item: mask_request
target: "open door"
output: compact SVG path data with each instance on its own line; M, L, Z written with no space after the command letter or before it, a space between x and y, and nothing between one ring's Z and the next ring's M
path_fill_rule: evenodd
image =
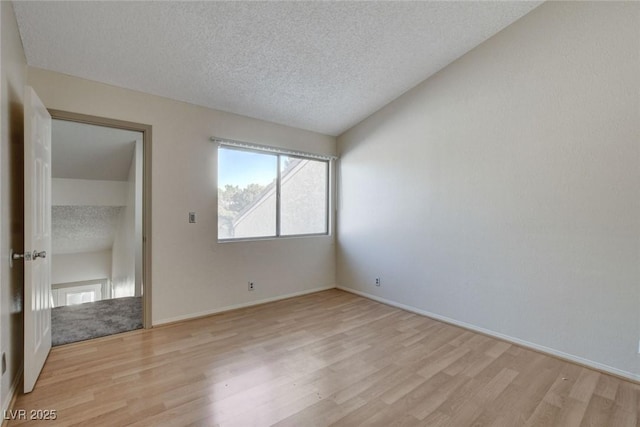
M51 348L51 305L50 301L51 271L50 255L51 247L51 116L31 87L26 87L24 103L24 219L25 251L24 262L24 393L32 391Z

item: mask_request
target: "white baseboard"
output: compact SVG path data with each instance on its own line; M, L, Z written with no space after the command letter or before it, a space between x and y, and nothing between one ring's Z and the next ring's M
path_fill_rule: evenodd
M154 321L152 326L157 326L207 316L237 309L249 307L266 303L273 302L294 297L315 293L331 289L336 289L335 284L327 287L321 287L277 296L233 305L226 306L210 310L173 317Z
M4 398L2 402L2 414L6 414L6 413L10 408L10 406L19 391L19 386L21 383L23 375L23 366L21 366L17 373L7 394Z
M403 304L364 292L336 285L336 288L351 293L385 304L447 323L490 336L563 359L572 362L636 382L640 382L640 375L622 370L597 362L547 347L510 336L474 325L437 314L411 306Z

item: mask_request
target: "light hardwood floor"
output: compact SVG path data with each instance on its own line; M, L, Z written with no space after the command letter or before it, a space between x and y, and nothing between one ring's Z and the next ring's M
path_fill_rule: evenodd
M54 348L32 394L19 396L13 409L56 409L57 421L30 422L34 425L147 426L305 426L408 425L437 426L639 426L640 386L523 348L337 290L332 290L148 330ZM30 425L23 421L11 421L8 425Z

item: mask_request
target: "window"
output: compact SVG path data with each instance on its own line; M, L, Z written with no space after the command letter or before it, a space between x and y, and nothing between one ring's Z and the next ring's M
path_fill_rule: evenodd
M80 304L88 302L93 302L103 300L103 288L106 283L106 279L93 282L92 281L57 284L52 285L51 294L53 307L57 307Z
M324 234L328 234L329 160L319 159L297 155L225 146L218 147L218 240L225 240Z

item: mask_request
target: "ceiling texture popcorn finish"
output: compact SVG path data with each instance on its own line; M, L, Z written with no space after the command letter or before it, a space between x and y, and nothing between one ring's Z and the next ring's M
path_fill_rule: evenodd
M119 218L124 207L100 206L52 206L52 228L53 232L52 245L53 254L62 254L92 252L112 249Z
M14 6L27 59L29 65L212 108L331 135L338 135L538 6L542 2L15 2Z

